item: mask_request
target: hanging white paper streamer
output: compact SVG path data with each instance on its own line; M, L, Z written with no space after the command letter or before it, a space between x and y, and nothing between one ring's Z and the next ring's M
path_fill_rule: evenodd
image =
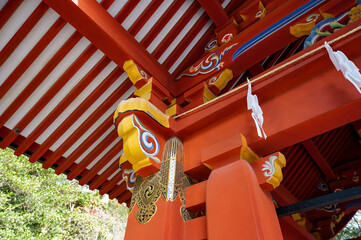
M335 51L331 48L327 42L325 42L325 47L328 52L330 58L334 65L337 70L342 72L345 78L351 82L361 94L361 75L358 68L356 66L352 61L350 61L344 53L340 51Z
M247 78L248 84L247 102L247 106L248 110L252 110L252 116L254 120L257 130L258 135L259 137L264 137L265 140L267 137L263 129L263 120L264 122L263 116L263 112L260 106L259 105L257 96L252 94L251 84L249 80Z

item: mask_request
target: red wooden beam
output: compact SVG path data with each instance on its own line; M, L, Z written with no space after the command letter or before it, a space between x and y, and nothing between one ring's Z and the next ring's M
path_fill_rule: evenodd
M14 130L18 129L23 130L29 125L39 112L39 109L43 109L49 102L62 88L71 78L96 51L96 48L92 45L90 45L66 71L62 75L51 87L40 99L28 112L15 126L10 133L6 135L2 142L0 146L5 145L7 146L13 142L15 138L20 135ZM82 37L79 32L75 32L70 39L72 39L75 41L79 41ZM16 154L18 154L19 150Z
M110 176L119 168L119 161L118 159L112 163L98 178L89 185L89 189L93 190L97 188ZM97 170L96 171L96 172L100 170L101 169ZM120 158L120 155L119 156Z
M286 166L284 174L284 179L283 181L288 189L293 186L289 183L294 180L294 175L297 171L302 163L301 161L293 161L292 159L300 159L301 160L305 156L302 145L301 144L297 144L289 148L292 148L292 152L287 156L286 157L287 161L289 159L291 159L287 164L287 168Z
M193 3L182 16L167 34L161 42L157 47L152 53L153 56L157 59L159 59L169 46L174 40L177 36L179 32L179 30L184 28L188 22L188 19L190 19L196 14L200 7L197 3L198 2L193 2Z
M67 149L71 147L71 145L75 142L94 124L100 116L101 116L112 106L119 101L119 96L122 96L129 88L131 83L128 81L126 81L117 88L87 119L83 122L81 126L74 131L71 135L48 159L50 161L57 161L63 153L67 151ZM69 116L68 120L69 119L76 119L81 116L73 116L73 114L77 114L79 112L75 111ZM67 129L65 126L67 121L64 121L65 125L62 124L58 129L62 128ZM36 152L38 156L41 156L41 152ZM45 168L49 166L44 163L43 167ZM61 134L54 139L57 140L61 135ZM89 95L88 98L92 98L94 96ZM30 158L34 155L34 160L36 155L34 151L34 154ZM44 145L45 141L41 146L41 149ZM50 147L51 145L46 146Z
M297 160L302 163L301 164L296 170L294 176L299 174L300 172L304 173L302 177L293 177L288 184L289 186L289 190L294 193L299 190L298 186L300 186L296 184L302 184L304 187L309 182L311 177L314 175L320 174L320 173L316 165L312 164L312 161L309 156L307 156L306 152L302 157Z
M215 28L212 24L211 26L204 34L185 57L183 61L177 67L171 75L176 76L182 71L194 62L194 59L197 59L204 54L204 47L206 46L210 39L214 38L214 28Z
M83 159L82 160L67 176L68 179L71 180L77 177L91 162L95 160L95 158L107 148L118 136L115 132L110 132L102 141L99 145L98 145Z
M116 81L123 71L119 68L115 68L101 84L79 105L77 109L72 112L69 116L61 125L58 129L64 126L71 126L75 119L79 118L89 107L89 103L93 103ZM79 128L72 133L70 137L61 144L51 157L47 159L43 166L44 168L48 168L54 163L66 152L68 148L72 146L82 134L78 132L82 128L84 133L87 129L86 125L91 126L99 117L101 113L99 109L101 108L102 104L99 108L92 113L82 124ZM111 98L108 98L104 103L108 101ZM110 104L113 102L111 100Z
M264 129L268 136L267 140L259 139L251 114L246 107L247 87L239 89L216 101L211 104L205 105L190 113L185 115L176 121L176 133L182 138L187 149L185 153L185 169L189 174L196 173L205 168L201 163L200 150L243 133L247 138L250 147L260 155L265 155L328 131L357 120L361 118L361 98L354 86L344 79L342 73L336 71L325 49L323 49L297 62L295 62L279 71L253 84L253 92L258 95L259 101L264 113ZM361 50L358 46L361 36L361 31L357 31L331 45L334 49L343 51L357 66L361 66ZM338 37L356 27L361 25L360 21L355 25L350 25L340 30L326 39L328 41ZM290 61L320 46L323 43L318 43L308 49L299 53L287 60Z
M171 84L172 77L165 68L160 65L122 26L99 4L95 1L81 0L76 1L66 0L43 0L89 40L119 66L122 67L126 60L132 59L146 71L152 75L170 91L172 91L173 86Z
M129 1L124 5L120 11L116 16L115 19L120 23L122 23L134 9L136 7L140 0L132 0L134 1Z
M280 206L284 206L289 205L295 203L299 201L283 184L279 184L281 185L271 192L272 196Z
M118 184L116 183L119 183L123 178L121 170L120 172L119 172L109 181L105 184L102 184L102 186L99 191L100 194L102 195L108 192Z
M46 47L55 37L60 31L66 23L62 18L58 18L56 21L50 28L46 33L26 56L16 68L2 84L0 90L0 98L2 98L7 92L22 75L35 60L42 52Z
M30 123L39 112L39 109L43 109L48 103L62 88L89 58L94 54L97 49L94 45L90 45L64 73L51 87L31 109L4 138L0 145L0 147L6 147L19 136L18 129L21 131ZM40 15L42 16L44 11L46 11L49 7L42 1L37 8L0 53L0 66L2 58L11 53L17 45L19 41L21 41L36 23ZM60 54L64 54L69 47L69 46L73 46L79 42L82 37L80 33L76 31L72 35L64 45L52 59L46 65L41 72L45 71L50 72L49 67L56 67L55 63L50 64L51 61L56 61L56 56ZM113 0L105 0L100 3L106 9L115 1ZM17 110L12 104L12 114ZM40 72L36 78L39 78Z
M228 23L230 19L218 0L198 0L198 1L211 19L212 19L213 23L218 27L222 27L227 23Z
M316 181L324 178L319 173L319 172L320 171L316 170L313 168L308 175L309 176L305 176L304 179L304 181L297 181L296 183L298 187L293 187L293 185L291 185L293 189L291 190L294 191L296 197L300 199L308 199L304 197L307 195L311 195L320 181ZM301 177L303 180L302 175L300 173L300 179Z
M126 191L127 189L126 184L127 183L123 182L119 185L115 187L117 188L111 190L113 191L109 194L109 198L112 199L117 197L121 194L123 195ZM129 192L128 190L127 192Z
M286 239L293 239L312 240L316 240L316 239L311 233L307 231L303 228L290 217L289 216L287 217L279 218L279 221L281 228L283 236Z
M153 26L148 33L141 41L142 47L143 45L146 49L161 31L162 30L162 26L165 26L179 9L181 7L185 0L177 0L179 1L174 1L170 6ZM129 3L134 1L130 1L127 3Z
M91 145L95 142L113 125L112 117L113 113L87 138L87 141L85 141L70 154L62 164L61 162L57 168L56 167L55 173L60 174L70 167Z
M60 102L47 116L31 133L21 145L16 149L15 154L18 155L22 154L50 125L76 98L95 78L110 62L110 59L104 56L91 70L66 96ZM59 135L63 134L65 130L71 126L70 124L62 129L57 128L53 134L52 133L52 138L48 138L41 146L42 149L37 149L36 152L43 152L48 148L58 139ZM37 153L31 157L35 163L41 155L37 156Z
M361 138L361 120L359 120L352 123L354 129L358 134Z
M120 195L122 193L126 191L127 191L126 183L124 182L123 182L119 185L117 185L112 189L110 195L109 193L109 198L111 199L116 197Z
M130 29L129 28L129 33L133 36L135 36L141 29L144 25L154 13L162 3L164 1L158 0L154 0L156 1L152 1L138 18L132 25Z
M93 190L102 184L101 179L104 181L113 173L118 169L119 169L119 161L117 157L117 159L114 163L105 170L96 181L93 181L92 178L106 165L117 155L120 157L121 154L119 154L123 148L123 143L124 142L120 141L108 152L91 168L87 174L83 175L82 174L82 178L79 182L79 184L83 185L92 180L92 185L90 186L94 186ZM114 165L115 167L114 171L108 172L109 168ZM95 183L99 183L100 184L96 186ZM106 174L110 174L106 176L105 177Z
M167 69L170 69L179 57L186 49L193 40L194 38L202 29L209 20L208 16L206 14L202 14L202 16L197 20L197 24L194 25L188 32L185 36L179 43L172 53L166 59L163 64ZM201 50L205 49L202 45Z
M309 139L302 142L302 144L306 150L311 156L314 161L328 180L332 180L336 178L335 174L334 173L329 165L327 161L322 155L317 147L312 140L313 139Z
M317 140L317 136L316 138L314 138L315 143L319 146L319 149L321 153L327 153L326 148L327 150L328 146L333 142L330 140L335 140L339 135L342 131L339 130L342 128L338 128L331 131L322 135L322 139L321 137L320 140Z
M122 192L118 199L118 202L121 203L122 203L129 200L132 196L132 193L129 191L124 191L126 192ZM109 195L110 199L113 199L110 197Z
M298 191L297 196L302 199L309 199L313 196L316 191L320 191L314 186L318 186L318 184L322 181L324 181L324 178L320 175L316 175L316 174L311 178L310 183L312 184L306 185L299 185L302 186Z
M342 132L342 133L335 143L334 144L332 148L327 148L326 152L323 154L328 161L328 162L330 166L334 166L335 161L339 161L340 158L343 158L343 153L344 155L343 149L344 151L345 147L349 146L349 142L353 140L353 136L352 132L346 131L344 128Z
M8 1L5 6L1 9L0 14L1 18L0 19L0 29L2 28L10 17L16 10L18 7L23 1L24 0L11 0L13 1Z
M0 117L0 126L4 125L13 115L13 114L17 112L18 108L24 103L37 88L46 78L51 72L63 59L72 49L76 45L77 41L73 41L73 38L69 38L68 40L56 53L46 64L24 89L22 91L18 96L3 113ZM79 37L78 41L81 38Z
M0 66L3 64L16 48L19 44L33 28L48 9L49 7L43 2L41 2L31 15L28 18L16 33L0 52ZM6 19L0 12L0 14L2 18ZM10 3L15 1L9 1Z
M266 17L257 23L245 29L231 40L217 49L217 52L224 68L228 68L233 71L233 76L236 78L242 74L245 70L264 59L268 56L294 42L297 39L289 33L289 27L293 25L298 21L307 16L312 12L315 12L320 7L328 1L321 3L316 7L310 8L300 15L295 15L293 20L282 27L276 30L277 26L286 19L292 19L288 16L310 2L305 0L290 0L273 11L269 13ZM207 71L193 72L194 68L207 59L205 57L196 62L180 75L176 79L177 96L178 96L200 83L212 77L217 73L217 69L216 65L210 65ZM347 2L352 6L353 2ZM224 55L220 56L223 51Z
M118 196L122 193L126 191L127 189L127 184L123 181L122 183L118 184L115 185L111 190L110 194L112 194L117 196L112 197L114 198ZM99 192L101 191L103 187L99 190ZM120 173L119 173L120 175L122 174ZM110 197L110 196L109 194L109 199ZM112 179L113 180L115 177Z
M352 212L350 213L345 215L338 224L334 227L333 232L336 234L340 232L347 224L353 217L356 212ZM361 240L361 237L357 237L359 238L346 239L349 240Z
M355 160L350 162L344 163L338 166L333 169L335 173L342 174L343 171L350 170L359 171L361 168L361 159L357 159Z
M220 53L227 48L237 43L233 48L227 50L226 54L222 57L221 61L223 62L223 68L228 68L233 71L234 77L237 77L247 69L276 51L286 46L295 40L293 36L289 34L289 29L286 27L282 28L270 35L262 41L257 44L257 47L252 47L243 53L242 56L233 60L232 56L240 46L244 45L259 34L263 32L271 26L279 21L300 7L308 1L304 0L298 0L300 1L291 0L278 8L267 16L267 20L262 20L262 24L255 24L249 27L235 37L230 41L218 48L216 51ZM177 86L177 96L188 90L199 83L211 78L211 77L218 72L214 70L206 74L200 74L190 77L186 75L181 76L176 82ZM203 59L195 62L191 67L198 66ZM247 58L247 61L243 60ZM190 66L187 71L190 69Z

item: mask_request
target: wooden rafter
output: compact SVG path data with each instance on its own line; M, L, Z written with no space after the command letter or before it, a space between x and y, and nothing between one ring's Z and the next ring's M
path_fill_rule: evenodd
M273 197L280 206L290 205L299 201L283 184L280 184L275 190L271 192Z
M315 144L312 140L313 139L309 139L302 142L302 144L306 150L311 156L314 161L320 169L325 176L326 176L327 180L332 180L336 178L336 176L329 165L326 159L324 158Z
M11 39L6 45L0 52L0 66L2 65L13 52L19 44L33 28L48 9L49 7L43 2L42 1L34 11L24 23L19 30ZM1 14L3 14L1 11L0 14L2 16L2 20L1 21L6 19L7 18ZM10 4L16 2L14 1L10 1L6 4ZM0 25L1 27L1 22Z
M8 1L1 11L0 10L0 15L2 16L0 20L0 29L1 29L10 17L15 11L19 5L24 1L22 0L15 0L11 1Z
M122 67L126 60L132 59L138 64L147 72L153 76L169 90L172 91L172 87L171 82L172 78L168 71L163 67L134 39L132 35L123 28L120 23L115 20L104 8L95 1L79 0L75 2L70 0L44 0L45 2L89 40L119 66Z
M198 0L198 1L217 27L221 27L228 23L230 19L225 11L221 5L218 0Z

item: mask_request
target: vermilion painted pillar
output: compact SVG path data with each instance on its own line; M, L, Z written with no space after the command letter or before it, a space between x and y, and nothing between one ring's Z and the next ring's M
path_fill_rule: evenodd
M207 220L207 231L209 240L224 239L245 239L249 240L264 239L283 239L273 201L269 192L266 191L261 188L255 172L249 163L244 160L240 160L217 169L213 170L208 180L206 198Z
M144 178L139 175L137 175L132 198L125 237L126 240L145 239L163 240L173 239L171 240L183 239L184 225L185 221L191 218L184 206L185 194L184 196L185 187L190 185L186 177L183 172L183 147L181 142L178 138L173 137L166 142L163 153L161 167L160 171L154 174Z
M282 235L272 198L269 192L279 185L282 180L282 173L281 168L287 164L283 155L277 152L265 157L261 158L248 147L245 137L241 136L242 144L240 155L224 157L223 159L205 158L203 163L213 170L206 183L198 182L198 186L207 188L188 195L192 200L205 202L206 209L193 211L186 204L185 190L190 184L190 179L184 174L184 154L183 145L180 139L174 136L172 129L172 121L145 99L136 98L123 101L119 104L114 116L114 121L117 127L118 134L123 138L124 153L120 159L120 166L124 173L136 174L135 185L128 189L133 190L125 239L174 239L245 239L249 240L258 239L282 239ZM128 186L132 179L130 175L125 177ZM194 194L203 194L201 198L197 199Z

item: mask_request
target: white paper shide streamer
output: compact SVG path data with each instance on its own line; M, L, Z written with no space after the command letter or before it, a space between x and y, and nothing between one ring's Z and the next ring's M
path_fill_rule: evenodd
M265 140L267 137L263 129L263 120L264 122L263 116L263 112L260 106L259 105L257 96L252 94L251 84L249 80L247 78L248 84L247 102L247 106L248 110L252 110L252 116L254 120L257 130L258 136L260 137L264 137Z
M350 81L356 88L360 93L361 95L361 75L358 68L356 66L352 61L350 61L344 53L340 51L333 51L333 50L326 41L325 43L325 47L328 52L329 56L337 71L341 71L346 79Z

